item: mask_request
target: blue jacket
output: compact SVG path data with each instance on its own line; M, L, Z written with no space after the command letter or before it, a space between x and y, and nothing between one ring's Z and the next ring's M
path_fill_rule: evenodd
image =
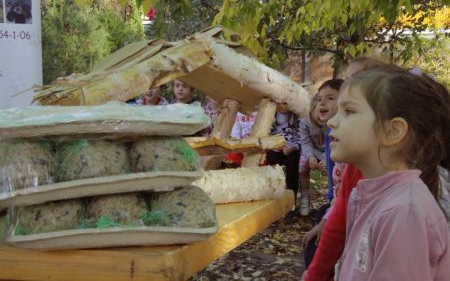
M333 183L333 181L332 174L335 163L331 160L330 155L330 137L329 139L330 128L327 128L325 136L325 152L326 166L326 170L328 182L328 191L326 195L327 201L330 203L334 196Z

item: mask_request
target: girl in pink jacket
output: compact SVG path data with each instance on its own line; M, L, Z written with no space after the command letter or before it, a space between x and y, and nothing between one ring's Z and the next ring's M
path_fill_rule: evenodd
M341 88L338 103L338 113L327 122L331 130L331 158L335 161L351 163L361 170L365 179L360 181L351 194L348 205L346 243L343 255L336 268L335 276L340 280L450 280L450 238L446 219L436 202L439 195L439 182L438 165L450 170L450 95L444 86L426 77L420 77L395 67L386 67L364 71L347 80Z

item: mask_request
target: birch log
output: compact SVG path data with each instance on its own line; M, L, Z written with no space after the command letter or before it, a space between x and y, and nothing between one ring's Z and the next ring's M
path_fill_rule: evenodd
M253 167L247 167L232 169L206 171L203 177L191 183L201 188L212 198L215 204L223 203L240 202L244 202L267 199L271 199L279 197L283 194L285 187L285 175L280 165L275 166Z

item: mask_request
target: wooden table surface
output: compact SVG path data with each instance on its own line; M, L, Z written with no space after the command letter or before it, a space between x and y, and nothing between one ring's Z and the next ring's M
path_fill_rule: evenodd
M277 199L245 203L220 204L216 206L219 228L218 232L204 241L187 245L143 247L112 248L85 250L43 251L23 250L5 244L3 235L4 223L4 217L0 221L0 279L21 280L159 280L185 280L240 244L275 221L281 218L292 209L294 202L293 191L286 190L282 197Z

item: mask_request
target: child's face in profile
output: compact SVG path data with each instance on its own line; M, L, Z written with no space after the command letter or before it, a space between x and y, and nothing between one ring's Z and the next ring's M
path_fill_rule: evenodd
M378 135L374 127L376 120L375 114L362 93L358 90L351 91L348 87L340 94L337 114L329 120L327 124L331 129L329 136L331 140L330 146L331 150L331 158L336 161L352 163L356 165L378 163L379 159L379 146Z
M191 92L192 88L188 85L178 80L174 80L174 95L178 102L184 102L182 103L188 102L191 98Z
M320 122L316 122L320 124L325 124L328 120L336 114L337 110L337 105L338 91L328 86L326 87L321 89L318 94L317 97L318 102L316 107L318 111L319 119Z

